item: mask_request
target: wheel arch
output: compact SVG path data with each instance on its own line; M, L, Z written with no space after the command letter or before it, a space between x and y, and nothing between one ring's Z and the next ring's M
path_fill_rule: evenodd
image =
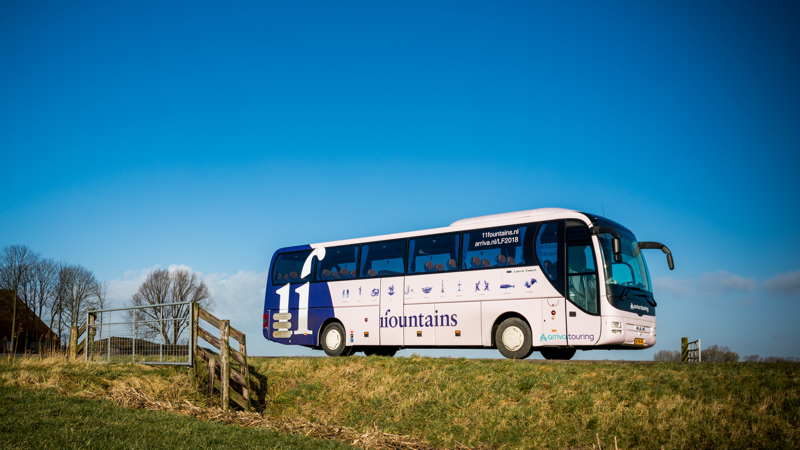
M316 346L321 348L321 340L323 331L329 324L334 323L339 323L344 328L343 322L335 317L331 317L324 320L321 324L318 330L316 340Z
M497 345L495 336L498 328L503 321L509 318L518 318L525 322L528 327L532 330L531 324L525 316L517 312L510 311L502 314L496 318L492 326L490 335L491 339L491 348L497 349Z

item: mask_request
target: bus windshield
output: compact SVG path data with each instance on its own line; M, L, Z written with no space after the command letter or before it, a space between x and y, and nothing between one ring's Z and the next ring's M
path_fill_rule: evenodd
M646 291L652 293L652 287L648 269L644 257L634 236L630 233L618 230L621 240L622 263L614 262L612 250L613 235L605 233L598 235L605 271L607 284L614 284Z

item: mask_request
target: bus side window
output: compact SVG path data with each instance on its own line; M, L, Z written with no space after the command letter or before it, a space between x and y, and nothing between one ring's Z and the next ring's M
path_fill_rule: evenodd
M457 269L455 261L457 258L459 234L450 234L448 235L442 235L413 238L409 240L409 249L408 274L449 271Z
M527 226L512 226L475 231L463 232L462 269L476 269L496 267L517 266L526 265L523 249Z
M360 278L392 276L404 275L406 248L406 239L400 240L363 244L361 248Z
M317 281L331 281L356 278L357 270L358 253L359 245L351 245L342 247L334 247L326 249L326 253L325 258L317 262Z
M567 250L568 280L568 291L569 299L580 308L591 313L597 313L597 279L593 253L590 245L586 244L579 244L577 245L568 245Z
M288 283L303 283L312 281L313 276L313 272L304 278L300 277L304 263L313 250L304 250L302 251L284 253L278 255L273 266L272 279L273 285L280 285Z
M536 252L542 271L549 280L554 283L558 281L558 256L559 252L558 247L560 241L559 230L559 223L555 221L541 224L536 240Z

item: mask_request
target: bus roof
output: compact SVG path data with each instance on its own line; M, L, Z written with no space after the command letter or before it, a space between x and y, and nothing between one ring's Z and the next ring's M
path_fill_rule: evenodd
M536 222L566 218L575 218L590 224L589 220L583 213L573 210L558 208L541 208L536 209L468 218L459 220L446 227L376 236L343 240L311 244L310 248L327 247L393 239L397 239L434 234L453 232L481 228L531 222Z

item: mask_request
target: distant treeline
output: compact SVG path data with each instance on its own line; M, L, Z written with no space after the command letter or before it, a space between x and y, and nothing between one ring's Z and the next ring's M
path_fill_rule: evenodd
M66 343L70 327L82 324L88 308L102 308L108 306L107 291L108 284L97 280L93 272L80 265L45 258L24 245L10 245L0 249L0 316L9 326L3 330L1 339L13 340L12 352L41 350L41 344L46 340L48 345L61 345Z
M800 362L800 358L792 357L781 357L775 356L761 357L758 355L751 355L740 358L739 354L730 350L728 346L711 345L711 346L701 349L701 360L704 362L753 362L776 363L795 363ZM680 351L662 350L654 354L653 361L679 362L682 360Z

